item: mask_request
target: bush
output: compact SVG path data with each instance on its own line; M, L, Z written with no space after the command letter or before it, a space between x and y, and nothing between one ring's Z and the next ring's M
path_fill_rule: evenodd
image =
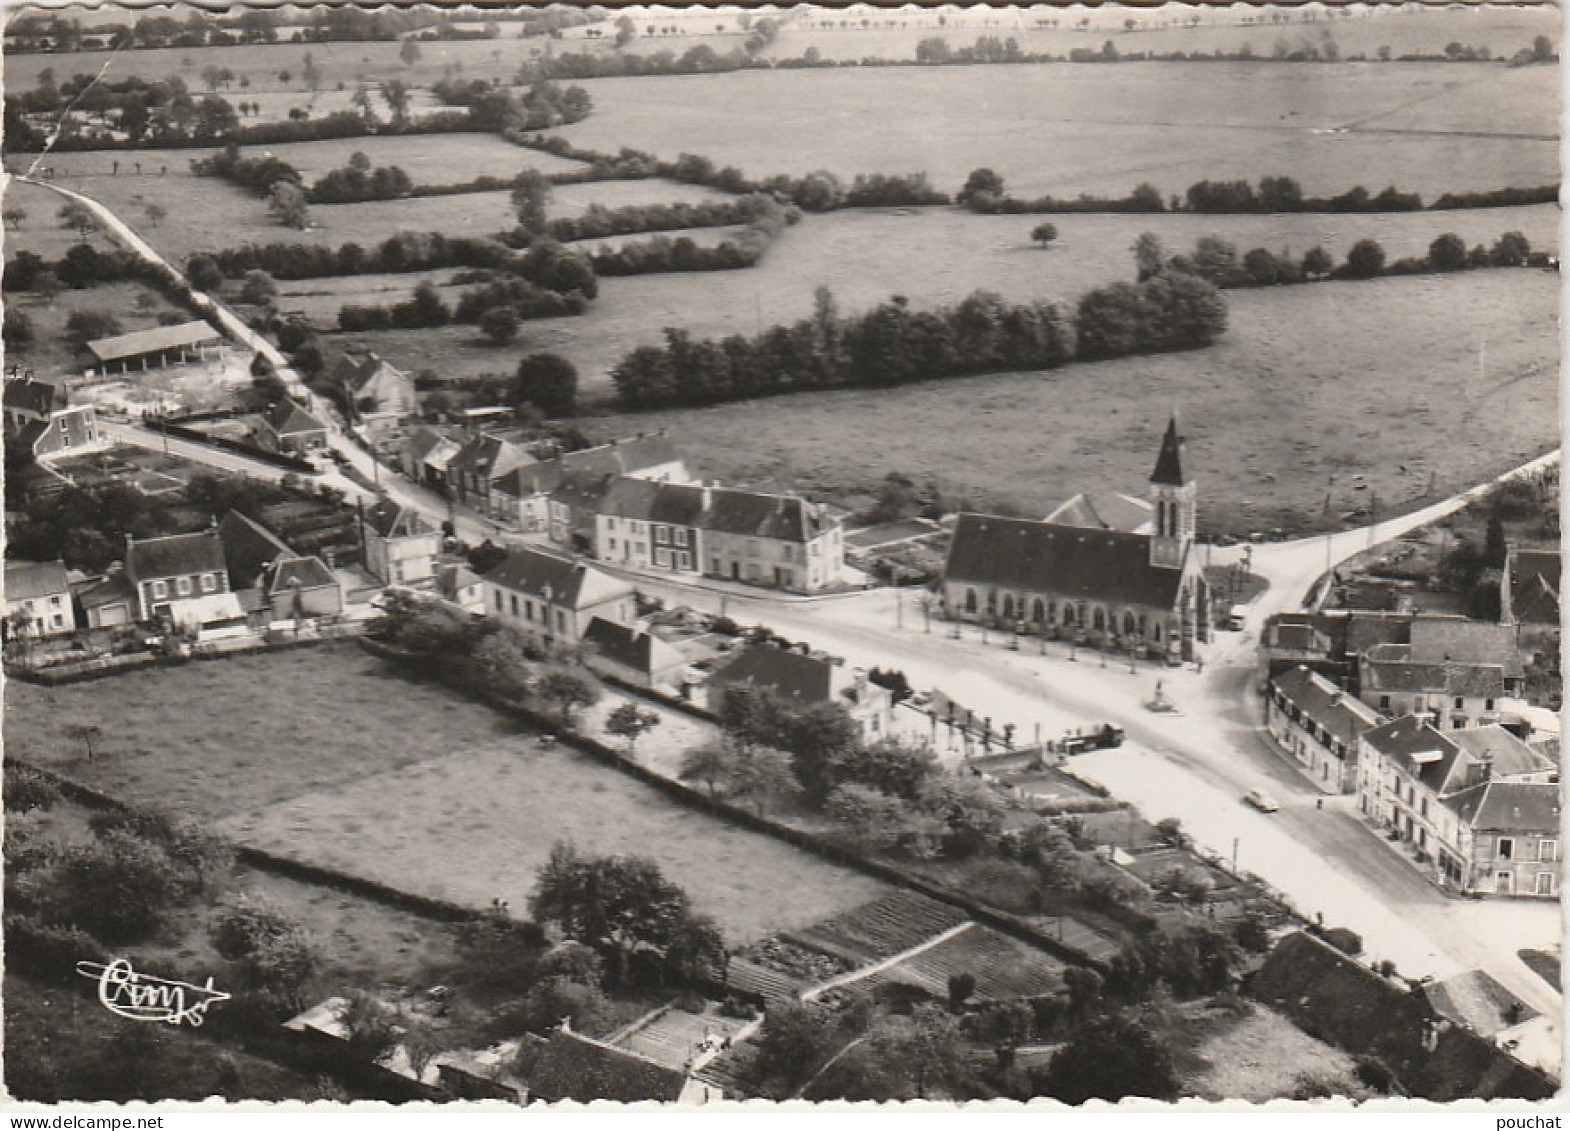
M127 832L113 831L102 834L95 842L74 847L65 852L53 869L45 914L50 923L81 927L110 946L142 941L157 931L172 912L188 900L189 893L174 862L163 850Z
M1350 929L1339 927L1333 927L1324 930L1321 934L1322 939L1327 943L1348 956L1355 957L1363 952L1363 943L1360 935Z

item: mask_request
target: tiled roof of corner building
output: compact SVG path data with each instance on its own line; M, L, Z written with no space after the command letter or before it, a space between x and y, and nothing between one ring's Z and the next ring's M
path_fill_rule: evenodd
M1361 738L1381 754L1415 777L1436 794L1442 792L1461 750L1447 735L1438 731L1417 716L1408 715L1370 729ZM1436 753L1438 758L1417 757Z
M70 588L67 571L62 562L32 562L8 559L4 564L4 598L9 601L30 599L68 593Z
M1185 571L1154 566L1150 560L1151 537L1145 535L1091 530L1048 523L975 514L960 514L956 523L944 576L946 580L1025 591L1054 593L1074 599L1109 600L1164 609L1175 607Z
M1458 792L1445 799L1444 803L1456 812L1461 821L1478 831L1513 832L1538 832L1557 836L1560 830L1560 786L1556 783L1491 781Z
M223 546L216 527L199 532L161 537L131 543L126 558L126 568L138 581L211 572L226 572Z
M708 506L703 517L703 529L715 532L797 542L810 541L820 535L833 524L819 508L798 496L771 494L740 489L715 487L709 490Z
M766 644L757 644L746 649L712 675L708 681L711 686L726 686L744 684L769 691L786 701L802 703L827 702L832 696L832 665L827 661Z
M1512 552L1510 559L1511 608L1515 618L1519 623L1560 625L1561 553L1556 549L1520 549Z
M1353 745L1360 734L1381 723L1381 716L1354 696L1347 694L1322 676L1301 664L1276 678L1274 682L1278 691L1316 722L1329 730L1336 739L1349 746Z
M1181 465L1181 452L1183 441L1177 430L1177 421L1175 415L1169 419L1150 481L1161 485L1183 486L1185 482Z
M302 434L327 430L326 426L294 401L285 398L275 405L267 418L274 431L281 436Z

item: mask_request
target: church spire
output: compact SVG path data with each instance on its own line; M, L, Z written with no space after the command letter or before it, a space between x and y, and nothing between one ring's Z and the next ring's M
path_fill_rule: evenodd
M1185 482L1181 466L1181 455L1182 439L1177 430L1177 422L1175 413L1170 418L1161 446L1155 468L1150 479L1151 483L1181 487Z

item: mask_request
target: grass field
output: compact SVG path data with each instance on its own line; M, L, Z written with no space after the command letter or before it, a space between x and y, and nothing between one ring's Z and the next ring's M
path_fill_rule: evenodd
M1304 1033L1276 1012L1252 1003L1247 1016L1201 1027L1188 1058L1196 1058L1202 1063L1185 1073L1186 1092L1204 1100L1258 1103L1293 1095L1300 1083L1312 1081L1328 1085L1333 1095L1358 1098L1365 1096L1367 1091L1357 1082L1353 1057Z
M593 418L590 427L606 436L663 427L690 452L698 473L733 480L776 480L833 495L866 491L891 470L938 480L953 502L1014 508L1037 516L1081 488L1143 489L1167 412L1180 410L1200 491L1200 523L1207 529L1239 532L1318 525L1332 474L1332 518L1369 493L1352 494L1350 476L1361 472L1385 511L1419 501L1430 481L1440 496L1545 451L1557 441L1557 275L1522 270L1233 292L1229 333L1209 350L1068 367L1062 371L935 382L886 392L844 391L734 404L709 409Z
M63 289L51 302L31 293L6 296L6 302L13 304L33 322L33 341L22 347L6 347L6 360L30 367L40 374L81 372L93 362L91 355L77 349L65 334L70 314L78 310L107 312L115 317L124 332L156 327L162 314L177 312L187 319L191 315L176 307L155 290L137 283L100 284L84 290Z
M404 679L352 646L331 647L199 664L58 689L6 684L7 745L20 758L47 765L132 801L210 823L237 841L375 878L394 886L483 906L503 896L522 914L538 868L557 839L572 839L582 851L650 854L737 943L815 920L880 895L883 886L760 835L745 832L669 801L655 790L564 747L544 748L500 715L433 686ZM59 733L64 721L95 722L106 730L101 751L92 763Z
M992 166L1017 194L1125 193L1147 179L1165 194L1179 193L1195 180L1294 175L1309 193L1338 192L1370 180L1424 193L1550 183L1557 179L1556 68L1463 67L1452 64L1286 66L1262 63L1129 63L1112 66L1004 66L744 72L725 75L595 80L586 84L596 102L594 115L559 132L577 143L605 151L632 144L665 155L693 151L755 175L828 169L847 179L857 173L926 171L935 185L952 193L977 166ZM1390 126L1380 116L1400 109L1403 115Z
M415 185L444 185L470 181L481 175L508 177L531 167L547 174L575 171L584 167L579 162L511 144L498 135L482 133L439 133L410 136L380 136L272 145L265 150L298 169L309 183L331 170L345 166L353 152L363 152L373 166L394 165L404 168Z

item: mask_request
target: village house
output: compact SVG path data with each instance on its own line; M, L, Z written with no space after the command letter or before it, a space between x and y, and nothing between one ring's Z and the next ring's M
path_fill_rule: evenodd
M200 532L137 540L127 534L124 574L136 598L136 620L144 622L165 621L185 631L201 633L243 627L247 622L246 614L231 586L218 527L214 525Z
M1418 663L1411 660L1412 645L1384 644L1369 650L1361 662L1361 700L1387 717L1415 714L1423 716L1441 729L1460 729L1499 722L1500 701L1505 697L1504 669L1499 665L1450 662Z
M635 596L633 587L586 564L543 549L517 545L502 561L481 576L486 614L545 641L576 646L596 617L616 623L630 624L635 616Z
M646 629L594 617L589 623L581 642L585 647L587 665L600 673L638 687L671 691L682 691L682 674L686 667L686 658L677 649Z
M528 1075L528 1099L553 1103L569 1100L585 1103L603 1101L626 1103L658 1102L688 1106L724 1098L718 1085L696 1079L688 1073L633 1051L577 1033L564 1024L539 1052Z
M436 577L436 590L443 599L465 611L482 615L485 611L483 588L481 577L462 563L446 563L438 565Z
M77 630L69 578L63 562L34 562L7 560L4 567L4 594L7 631L34 638L68 634Z
M564 471L550 495L548 536L553 543L578 553L593 555L595 551L599 512L617 478L613 474L587 470Z
M1561 557L1559 549L1531 549L1510 547L1501 577L1501 622L1525 629L1547 628L1557 632L1561 623L1560 598Z
M408 477L420 485L446 496L452 492L449 475L449 464L461 449L461 443L447 430L422 425L411 432L400 450L402 471Z
M468 438L447 464L447 478L449 489L460 504L471 507L493 518L508 520L507 503L499 498L493 499L492 489L494 483L515 468L533 463L535 458L521 445L496 435L481 433Z
M615 480L600 501L595 526L594 557L636 569L695 575L701 568L700 531L705 515L705 491L704 487L625 477Z
M1300 665L1271 680L1266 701L1266 726L1279 748L1289 755L1300 772L1325 793L1356 793L1358 776L1358 739L1362 733L1384 721L1378 713L1310 668Z
M6 382L4 390L4 433L6 443L28 451L36 459L92 448L103 443L105 438L98 424L95 407L90 404L72 405L65 385L23 378Z
M1063 635L1100 646L1117 647L1176 662L1197 659L1197 645L1209 640L1210 596L1194 547L1196 485L1182 471L1181 442L1175 419L1169 422L1150 481L1149 499L1154 524L1144 533L1109 528L1100 508L1094 525L1013 519L981 514L960 514L941 581L945 614L955 619L1000 625L1022 631ZM1063 517L1087 518L1090 511L1079 505ZM1127 525L1135 508L1118 511Z
M117 628L134 624L138 614L138 596L136 590L127 577L122 562L113 562L102 576L83 580L73 587L75 602L81 609L85 626L91 629Z
M372 352L361 354L346 353L340 356L331 373L331 380L346 393L358 416L387 416L397 420L415 415L419 411L414 379Z
M703 574L801 593L816 592L840 582L844 572L844 548L842 523L822 506L797 496L718 487L705 488L705 504L701 524Z
M344 605L342 583L319 557L298 554L266 527L238 511L230 510L219 523L218 529L230 581L242 608L257 626L266 626L279 621L340 616Z
M892 721L893 703L891 691L870 681L864 669L849 669L832 660L764 644L747 648L712 674L704 686L706 706L717 711L726 689L745 686L768 692L787 704L799 706L833 704L843 708L858 725L865 740L872 741L887 735Z
M529 531L547 530L556 544L577 548L580 552L595 552L599 506L610 485L619 477L678 484L691 482L684 458L669 439L659 434L633 437L561 455L516 471L496 488L509 499L509 513L522 528Z
M325 449L328 443L328 429L322 422L294 401L284 397L265 414L258 417L259 429L256 438L260 444L281 453L297 456Z
M366 570L382 584L427 588L434 584L437 560L442 548L442 533L417 513L385 496L376 505L360 514L359 523L363 563Z
M1358 805L1364 816L1416 859L1436 884L1465 894L1552 895L1556 890L1559 826L1557 764L1499 726L1441 731L1420 717L1408 715L1368 730L1359 739Z

